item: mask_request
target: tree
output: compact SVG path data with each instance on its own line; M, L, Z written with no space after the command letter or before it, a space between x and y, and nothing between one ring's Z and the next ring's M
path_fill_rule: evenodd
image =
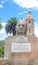
M2 28L2 24L0 20L0 30Z
M8 20L8 22L5 27L6 33L8 34L9 33L13 33L13 35L16 35L16 30L17 18L13 17L15 18L10 18L12 19Z
M0 41L0 57L4 57L4 45L5 41Z
M4 47L1 47L0 50L0 57L3 56L4 58Z

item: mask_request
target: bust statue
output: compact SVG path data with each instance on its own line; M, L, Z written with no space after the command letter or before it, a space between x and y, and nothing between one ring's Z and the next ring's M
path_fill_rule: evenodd
M24 20L22 19L17 23L16 27L16 31L17 35L22 34L26 34L26 24Z

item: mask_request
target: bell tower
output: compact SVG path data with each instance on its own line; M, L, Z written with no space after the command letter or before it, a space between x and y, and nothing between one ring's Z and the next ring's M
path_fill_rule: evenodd
M27 27L27 35L34 35L34 19L32 15L30 10L29 9L28 14L25 21L26 21Z

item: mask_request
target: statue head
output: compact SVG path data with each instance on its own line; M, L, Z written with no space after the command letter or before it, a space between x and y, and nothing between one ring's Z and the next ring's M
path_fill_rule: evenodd
M21 20L17 23L16 28L16 30L17 34L25 34L25 31L26 25L24 21L25 20Z

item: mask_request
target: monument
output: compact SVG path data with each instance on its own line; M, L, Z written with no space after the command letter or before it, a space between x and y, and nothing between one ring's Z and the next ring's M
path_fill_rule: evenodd
M36 36L34 35L34 19L33 16L32 16L31 11L28 11L28 14L27 16L26 19L21 19L17 22L17 25L16 25L16 35L14 36L12 35L12 36L10 36L9 37L5 39L5 52L4 52L4 58L8 59L12 63L12 65L25 65L27 61L30 59L38 58L38 38L36 38ZM27 59L28 59L28 60ZM26 60L27 60L27 61Z

